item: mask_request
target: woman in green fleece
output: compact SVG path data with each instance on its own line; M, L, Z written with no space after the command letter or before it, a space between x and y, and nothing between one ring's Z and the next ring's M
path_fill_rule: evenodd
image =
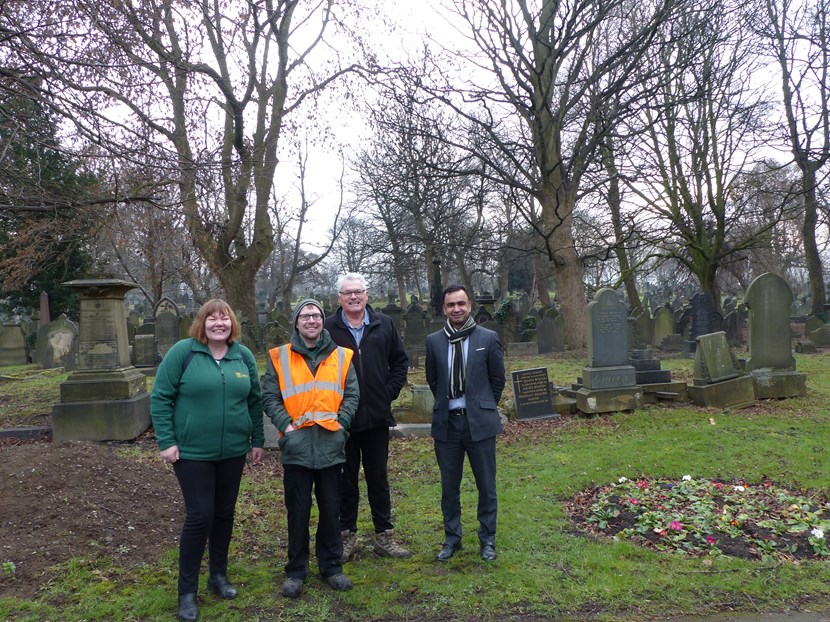
M151 412L157 443L163 460L172 464L184 498L186 515L180 538L178 592L178 619L191 622L199 617L196 601L199 571L206 544L209 543L209 588L222 598L236 598L237 590L227 579L228 552L233 526L235 506L246 456L249 451L254 465L262 459L264 442L262 400L257 364L250 350L239 343L240 325L233 311L225 301L214 299L204 304L196 315L190 331L191 338L179 341L167 352L158 368L151 397Z

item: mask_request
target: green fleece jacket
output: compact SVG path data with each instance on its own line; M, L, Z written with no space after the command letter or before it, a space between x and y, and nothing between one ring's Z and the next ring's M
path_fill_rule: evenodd
M178 342L167 352L158 368L151 396L151 414L157 443L160 451L178 444L181 459L212 461L245 455L251 447L264 447L262 398L257 366L251 350L237 342L231 344L222 360L217 365L207 345L190 338ZM183 364L191 349L194 354L183 373Z
M343 429L331 432L319 425L313 425L295 430L283 435L279 441L280 457L282 464L293 464L312 469L323 469L345 462L345 444L348 437L347 430L357 410L359 399L359 387L358 380L354 367L350 364L346 378L343 399L338 410L338 420ZM280 432L284 433L292 419L284 407L279 381L272 361L269 355L265 375L263 379L263 402L266 413ZM316 371L320 363L338 347L332 340L327 330L323 330L315 348L310 350L296 331L292 335L290 343L294 352L302 355L311 372L316 375Z

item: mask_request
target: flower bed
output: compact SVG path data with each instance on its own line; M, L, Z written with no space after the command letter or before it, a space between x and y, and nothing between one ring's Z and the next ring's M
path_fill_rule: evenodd
M747 558L774 559L801 559L830 557L830 550L825 534L830 535L830 504L815 496L795 493L767 481L754 485L741 481L729 483L686 476L679 481L659 480L632 480L622 477L616 483L586 491L576 497L570 507L573 520L593 532L631 541L660 550L692 555L729 555Z

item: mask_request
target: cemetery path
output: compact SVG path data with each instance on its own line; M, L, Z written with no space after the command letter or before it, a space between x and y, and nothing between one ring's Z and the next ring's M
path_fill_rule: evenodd
M155 459L155 452L125 458L116 449L124 444L24 442L4 438L0 442L0 563L5 566L0 575L0 596L32 597L48 580L52 567L75 556L111 558L120 566L127 567L158 560L164 551L176 547L183 516L181 496L172 468ZM6 563L14 564L12 573Z

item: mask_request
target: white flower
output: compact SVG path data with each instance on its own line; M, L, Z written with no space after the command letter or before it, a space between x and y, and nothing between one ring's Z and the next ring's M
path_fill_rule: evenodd
M627 478L623 476L618 479L618 483L622 484L628 481L628 479Z
M824 531L818 528L814 528L811 530L811 534L814 538L819 539L823 539L824 537Z
M682 476L682 481L689 481L692 479L691 475L687 475L689 474Z
M737 485L733 487L736 492L743 492L745 491L745 487L741 485Z

